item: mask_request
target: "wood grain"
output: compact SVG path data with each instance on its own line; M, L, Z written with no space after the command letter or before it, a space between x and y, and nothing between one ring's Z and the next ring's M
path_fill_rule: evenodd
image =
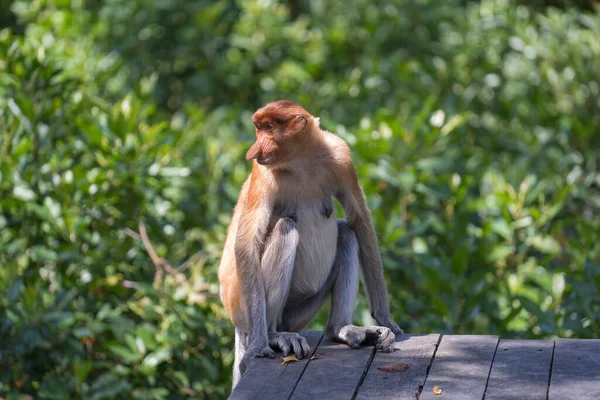
M600 398L600 339L587 340L577 339L557 339L555 343L554 356L552 367L552 372L549 390L549 400L576 399L595 399Z
M485 396L485 400L504 400L511 399L534 400L546 400L554 344L553 340L501 340L495 356Z
M286 363L282 365L281 352L276 352L276 359L261 358L254 360L250 365L247 372L243 375L238 384L228 399L234 400L257 399L267 399L271 400L280 399L288 399L301 376L310 362L310 359L304 359L297 362ZM306 337L308 343L311 348L311 356L315 352L322 337L322 332L301 332L302 336Z
M302 399L326 399L331 400L342 399L346 400L351 399L361 379L373 357L374 350L372 346L353 349L344 344L334 343L324 337L317 350L321 357L309 363L307 368L295 390L291 398L295 400Z
M404 335L396 340L394 353L387 353L377 352L365 378L358 391L357 399L415 399L415 395L425 382L428 367L432 361L434 352L440 339L440 334L431 334L429 335ZM383 372L378 369L403 363L409 366L406 370L395 372Z
M444 335L437 351L424 387L419 400L447 399L468 400L472 399L481 400L484 394L488 377L498 342L498 336L452 335ZM433 389L436 385L442 389L442 396L434 395Z

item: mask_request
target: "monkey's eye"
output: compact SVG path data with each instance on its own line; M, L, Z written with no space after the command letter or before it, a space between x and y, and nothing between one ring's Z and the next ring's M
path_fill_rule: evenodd
M268 131L272 131L273 129L273 125L271 124L267 124L265 128Z

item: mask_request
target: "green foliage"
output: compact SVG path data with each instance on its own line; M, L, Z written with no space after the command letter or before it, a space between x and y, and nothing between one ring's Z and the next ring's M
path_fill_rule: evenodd
M0 81L0 395L10 399L31 395L42 398L222 398L230 385L232 330L218 299L217 266L231 210L249 167L243 156L251 140L250 113L264 103L281 97L298 101L351 144L360 179L366 192L381 246L394 317L409 332L499 333L505 337L600 337L600 174L597 163L600 156L600 14L580 10L517 6L518 1L392 1L382 4L371 1L187 1L0 0ZM140 238L140 223L145 225L154 248L175 270L153 263ZM364 295L356 312L357 323L369 323ZM313 327L323 325L322 314Z

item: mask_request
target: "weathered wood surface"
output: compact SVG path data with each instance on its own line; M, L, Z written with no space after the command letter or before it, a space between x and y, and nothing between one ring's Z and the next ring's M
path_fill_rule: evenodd
M233 400L258 399L288 399L291 395L294 388L301 377L310 361L310 357L296 362L281 364L281 353L277 351L275 360L263 359L255 360L249 367L247 372L243 375L235 389L229 398ZM311 348L311 357L322 338L322 332L301 332L302 336L306 337L308 343Z
M259 359L253 362L230 397L234 399L432 399L483 399L487 400L530 399L600 399L600 340L559 339L555 340L500 340L495 336L453 335L405 335L396 341L394 353L380 353L369 347L353 350L344 345L330 342L319 332L304 333L311 347L311 354L319 353L319 358L281 365L280 352L275 359ZM393 372L384 372L379 369L405 363L407 368ZM433 389L437 386L442 392L436 395Z
M440 398L432 392L435 386L441 388L445 399L455 399L459 400L482 399L486 388L486 384L498 342L498 336L450 335L444 335L437 351L420 399L423 400Z
M396 339L394 353L387 353L377 352L366 376L358 391L357 399L415 399L416 394L424 384L427 370L431 364L433 356L440 339L440 334L432 334L428 335L405 335ZM379 369L399 364L407 364L407 370L395 372L383 372Z
M552 365L551 382L549 390L549 400L575 399L596 399L600 398L600 340L557 339L555 343L554 356Z
M322 342L316 350L320 357L310 363L291 397L295 400L305 399L309 400L318 399L326 399L331 400L352 398L359 382L368 369L374 354L374 349L370 347L365 347L348 352L348 346L323 338ZM348 385L348 382L354 382L354 385Z
M535 400L546 400L554 344L552 340L501 340L494 359L485 396L485 400L510 399Z

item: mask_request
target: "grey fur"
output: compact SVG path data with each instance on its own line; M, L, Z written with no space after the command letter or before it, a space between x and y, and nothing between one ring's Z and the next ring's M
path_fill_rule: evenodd
M357 189L361 192L361 199L358 201L352 194L349 188L342 188L335 194L344 209L348 222L358 241L359 245L359 259L364 281L366 288L372 316L376 320L379 325L390 328L394 333L401 334L403 333L402 329L392 320L388 302L388 295L383 273L383 270L378 248L377 239L373 232L373 230L362 189L358 185ZM378 268L372 267L379 264Z
M339 332L343 327L352 323L352 316L355 306L359 282L359 270L358 245L356 237L349 224L344 220L338 220L338 239L336 257L334 263L334 269L337 270L337 276L331 290L331 312L325 328L326 334L333 340L339 340Z
M270 235L261 262L261 269L265 283L267 303L266 308L269 344L273 348L279 348L285 356L293 352L301 359L309 354L309 348L305 339L296 333L305 327L319 310L327 298L331 295L331 312L325 331L330 339L346 343L352 348L357 348L364 344L374 345L381 351L393 351L394 334L389 328L378 326L359 327L351 324L359 283L359 267L358 244L355 234L346 220L337 220L338 232L336 256L328 278L319 292L301 303L292 307L284 307L289 289L298 238L295 222L289 218L281 218ZM236 330L236 344L234 368L234 386L252 358L257 354L247 347L247 335Z
M261 274L257 274L252 267L252 264L260 265L260 256L262 252L262 242L256 241L250 246L237 245L240 243L244 243L242 230L238 230L236 239L235 252L235 256L239 263L238 268L239 279L243 286L243 290L246 295L244 299L248 308L249 313L248 324L248 330L246 340L246 348L243 356L239 362L239 369L241 373L245 372L248 362L252 359L258 357L265 357L274 358L274 353L268 344L266 318L265 283ZM266 227L262 227L257 234L258 237L265 237ZM242 215L241 225L246 223Z
M288 296L295 260L296 251L299 239L299 234L296 227L296 222L290 218L281 218L275 226L272 232L263 254L261 262L261 268L265 284L267 301L266 310L267 326L269 332L274 332L281 319L282 312Z
M260 265L261 273L257 278L260 291L247 291L250 295L250 299L256 306L251 308L253 312L250 322L250 332L253 332L253 325L263 330L266 326L270 332L275 331L288 295L299 237L295 221L290 218L281 218L276 224L269 236L263 252ZM238 368L242 374L248 366L249 361L257 357L265 357L274 358L274 353L268 343L253 341L249 338L249 344L244 355L239 362L239 366L234 363L234 369ZM267 339L267 331L263 337Z

